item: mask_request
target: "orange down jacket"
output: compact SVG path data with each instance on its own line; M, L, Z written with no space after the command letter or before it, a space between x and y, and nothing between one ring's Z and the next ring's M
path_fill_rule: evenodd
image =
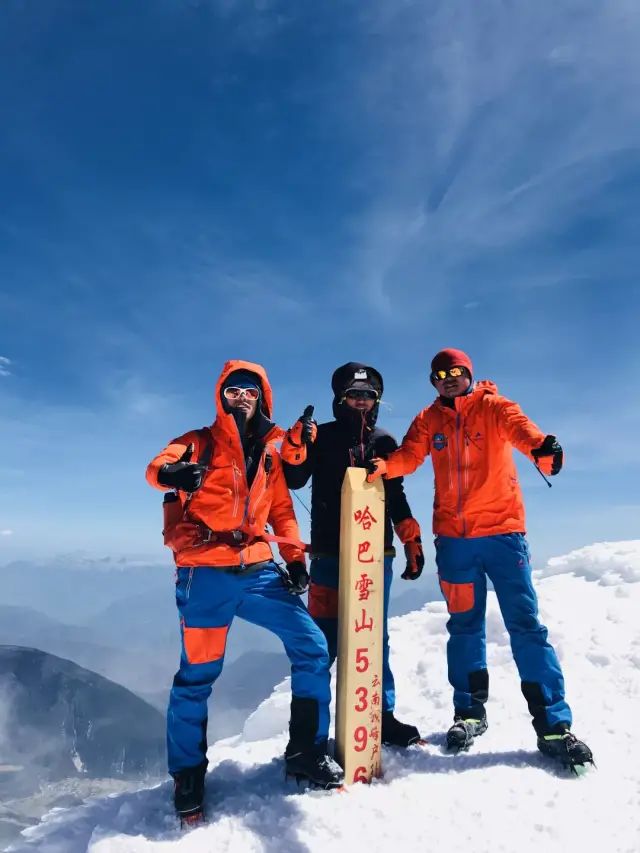
M274 443L282 441L285 431L274 425L264 438L264 447L254 480L249 489L245 469L245 460L239 433L233 416L223 410L221 398L221 388L227 376L235 370L247 370L259 375L262 386L262 410L269 419L272 411L272 393L266 373L260 365L235 359L226 363L216 385L215 398L217 415L210 429L213 446L209 469L200 488L189 501L184 521L198 522L214 533L226 533L237 530L245 534L247 541L238 545L215 541L203 542L197 526L191 523L184 524L186 531L174 553L176 564L180 566L231 566L273 559L270 544L259 538L268 522L276 535L299 541L300 535L289 492L284 479L280 457ZM169 490L158 483L158 473L163 464L177 462L191 442L195 445L193 461L200 457L202 439L198 431L190 431L172 441L148 466L145 476L151 485L164 491ZM279 544L282 557L288 562L304 559L304 552L298 544ZM179 491L179 498L184 508L187 496ZM272 462L264 464L268 456Z
M387 458L387 477L395 477L412 473L424 460L427 455L431 454L435 477L433 530L436 535L456 537L476 537L525 531L525 510L512 453L513 446L531 459L531 450L542 444L545 434L528 419L517 404L498 394L495 384L485 381L477 383L471 394L454 398L454 408L445 407L439 399L419 413L412 423L399 448Z

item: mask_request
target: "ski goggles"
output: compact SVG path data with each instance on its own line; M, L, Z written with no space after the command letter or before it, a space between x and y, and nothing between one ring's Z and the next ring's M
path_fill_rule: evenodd
M448 378L458 378L465 375L465 368L461 367L455 366L445 370L443 369L434 371L431 375L431 379L434 381L442 381Z
M258 400L260 393L258 389L254 387L243 388L232 386L228 386L223 390L224 397L228 400L238 400L244 397L250 401L254 401Z
M370 400L378 400L378 395L376 391L371 389L357 389L353 388L346 391L345 394L345 398L353 400L359 400L363 399Z

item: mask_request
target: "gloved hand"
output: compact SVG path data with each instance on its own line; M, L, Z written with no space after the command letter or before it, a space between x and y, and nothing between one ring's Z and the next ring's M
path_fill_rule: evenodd
M205 465L189 462L195 448L192 442L177 462L164 464L158 472L158 484L190 493L197 491L201 486L207 469Z
M406 580L414 580L420 577L425 564L425 560L422 547L420 526L417 520L411 516L409 516L393 524L397 535L403 544L407 561L406 568L401 577Z
M542 443L539 447L532 450L531 454L537 467L545 474L552 476L558 474L563 465L563 450L561 446L554 435L547 435Z
M401 578L407 580L415 580L420 577L425 564L425 560L422 545L421 538L419 537L404 544L404 549L407 562L405 571L402 573Z
M317 435L317 422L312 418L314 409L313 405L308 405L301 416L288 431L281 447L280 454L283 461L291 465L301 465L307 460L307 446L315 442Z
M283 582L288 591L293 595L302 595L306 590L309 583L309 576L304 561L295 561L287 563L285 572L282 573Z
M289 430L287 434L287 440L297 448L303 444L311 444L315 442L317 435L317 423L313 418L314 406L308 405L301 416Z
M370 461L368 462L366 466L368 473L366 478L367 482L372 483L380 477L385 477L387 470L387 465L385 460L381 458L375 457Z

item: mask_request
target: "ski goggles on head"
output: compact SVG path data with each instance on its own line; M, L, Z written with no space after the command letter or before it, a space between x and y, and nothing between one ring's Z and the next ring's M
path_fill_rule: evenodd
M260 393L258 389L254 387L250 387L242 388L234 386L229 386L224 388L223 392L224 396L227 400L237 400L243 397L250 401L254 401L258 400Z
M465 368L456 366L447 369L437 370L432 372L431 377L432 381L442 381L448 378L458 378L465 375Z
M349 399L356 400L364 399L369 400L378 400L378 395L376 391L371 389L361 389L353 388L347 390L344 396Z

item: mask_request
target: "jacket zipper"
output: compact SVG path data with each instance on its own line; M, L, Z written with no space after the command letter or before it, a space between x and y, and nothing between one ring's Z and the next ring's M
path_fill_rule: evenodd
M240 497L239 490L239 481L242 475L235 459L232 459L232 465L234 485L234 495L233 516L234 520L239 510ZM247 516L248 505L249 501L249 496L248 493L244 503L244 510L242 519L236 530L241 530L243 524ZM241 548L240 555L240 566L243 571L245 567L244 556L244 550Z
M253 511L251 519L251 523L255 525L257 509L258 505L264 494L266 490L267 480L267 475L264 469L264 458L266 454L266 450L263 454L262 459L263 464L262 467L263 476L260 489L254 501L253 506Z
M239 490L238 483L240 472L235 459L233 459L232 462L233 479L234 487L234 497L233 512L232 512L234 519L235 519L239 506Z
M458 514L462 522L462 532L463 538L466 534L466 525L462 509L463 502L462 485L461 442L462 438L461 429L461 417L458 412L456 415L456 444L458 468L458 489L459 493L458 498Z
M469 489L469 438L465 430L464 437L464 482L465 494Z

